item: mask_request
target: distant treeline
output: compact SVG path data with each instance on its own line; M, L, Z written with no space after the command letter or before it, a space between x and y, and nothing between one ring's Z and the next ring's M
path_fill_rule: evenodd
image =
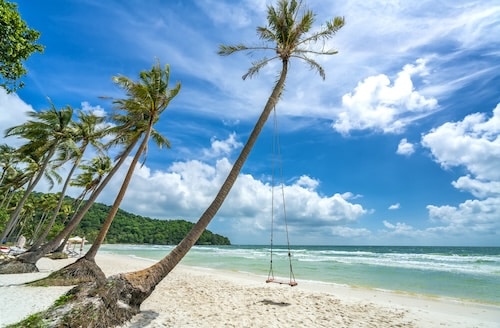
M117 213L106 237L105 243L122 243L143 244L174 245L179 243L187 234L194 224L184 220L161 220L144 217L127 212L120 209ZM110 207L100 203L94 203L80 224L75 233L81 236L85 236L89 241L93 240L97 234L109 211ZM213 233L209 230L205 230L198 241L197 245L230 245L230 240L226 237Z
M177 245L188 233L195 224L184 220L164 220L154 219L133 214L119 209L103 243L157 244L162 245ZM21 234L29 241L35 239L45 227L58 196L56 194L33 192L30 197L23 215L22 223L12 236L7 242L15 243ZM90 243L94 241L111 207L100 203L94 203L84 217L72 235L84 236ZM61 231L76 209L74 207L75 199L65 196L62 208L57 217L56 221L46 239L49 240ZM196 245L230 245L230 239L205 229ZM0 206L0 232L4 230L8 217L7 208Z

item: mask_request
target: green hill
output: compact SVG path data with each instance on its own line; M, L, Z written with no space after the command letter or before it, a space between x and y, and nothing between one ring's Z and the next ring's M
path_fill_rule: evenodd
M127 212L120 209L117 213L106 237L105 243L119 243L173 245L178 244L187 234L194 224L184 220L161 220L144 217ZM100 203L94 203L76 230L75 234L86 237L91 242L97 234L111 207ZM226 237L214 233L206 229L198 241L197 245L230 245L230 240Z

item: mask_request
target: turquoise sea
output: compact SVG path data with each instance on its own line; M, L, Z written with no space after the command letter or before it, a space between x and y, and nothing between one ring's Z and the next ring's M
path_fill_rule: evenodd
M377 289L389 290L433 296L441 296L500 305L500 247L420 247L398 246L295 246L291 248L293 272L297 282L312 281ZM184 265L252 273L263 277L263 282L268 276L270 260L270 246L234 246L194 246L180 264ZM146 245L102 245L100 252L126 255L145 259L158 260L165 256L174 246ZM288 248L274 246L273 251L273 270L276 278L288 279L289 273Z

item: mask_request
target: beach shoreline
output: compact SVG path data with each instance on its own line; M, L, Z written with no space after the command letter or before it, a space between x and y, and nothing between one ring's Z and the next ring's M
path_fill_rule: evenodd
M305 281L299 281L299 285L294 287L276 284L266 284L263 278L254 274L179 265L160 283L152 294L141 306L141 312L121 328L159 327L346 327L497 327L500 320L500 306L473 302L456 299L346 286ZM29 315L48 307L71 287L25 287L18 284L41 278L75 260L52 260L44 257L37 263L40 273L9 275L0 275L0 303L2 307L0 327L17 322ZM96 260L107 276L119 273L134 271L150 266L154 261L123 255L99 253Z

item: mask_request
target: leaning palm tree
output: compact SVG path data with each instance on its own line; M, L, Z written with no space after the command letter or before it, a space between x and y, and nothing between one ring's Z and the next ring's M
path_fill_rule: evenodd
M161 115L166 109L172 100L180 92L181 84L177 83L173 89L169 88L170 69L167 64L163 70L158 62L150 71L144 71L140 73L140 81L136 82L124 76L115 77L114 81L126 91L128 98L115 100L114 105L119 112L112 116L113 120L118 123L112 130L119 136L113 142L123 142L127 145L139 145L128 169L119 191L98 235L85 255L72 264L62 269L53 276L62 273L67 276L76 277L81 281L85 281L86 277L79 273L86 272L80 267L95 267L95 257L99 248L103 242L123 199L137 164L143 155L145 162L148 144L151 137L160 148L164 146L171 148L168 140L154 129L154 125L159 121ZM91 274L89 278L94 278L96 274ZM92 262L91 264L84 262Z
M261 114L240 154L215 198L185 238L166 256L151 267L139 271L115 275L107 279L106 288L98 282L81 285L69 292L74 302L65 304L66 309L79 314L78 316L66 316L61 319L61 313L56 312L62 308L57 307L45 314L52 319L56 317L60 318L63 325L77 326L84 321L87 327L118 326L139 312L141 304L153 291L157 285L181 260L195 243L223 203L236 180L242 167L255 143L269 115L276 105L283 90L288 70L290 58L300 58L317 70L324 79L324 71L314 60L306 55L326 54L331 55L337 51L316 51L309 48L313 41L330 39L344 24L343 17L337 17L326 23L325 27L319 31L308 35L314 21L314 13L309 10L302 10L302 2L283 0L279 0L276 7L268 6L268 26L256 29L261 39L272 44L268 46L259 47L235 46L221 46L219 53L223 55L228 55L238 51L260 49L273 51L274 57L282 62L280 76ZM254 64L243 78L251 77L270 60L265 59Z

